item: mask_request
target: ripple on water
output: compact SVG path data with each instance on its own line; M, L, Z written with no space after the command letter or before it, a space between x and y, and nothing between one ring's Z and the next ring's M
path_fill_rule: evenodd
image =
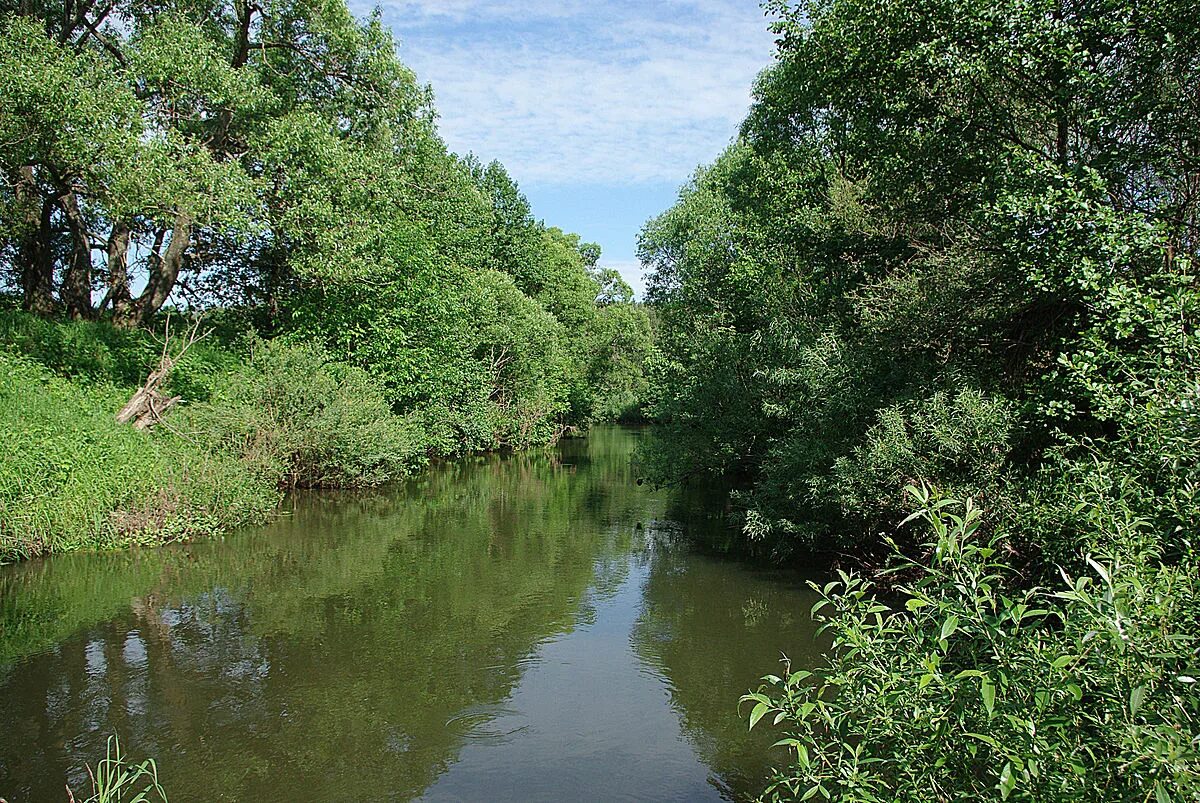
M508 728L496 721L502 718L518 716L518 712L514 709L502 706L485 706L464 711L449 719L445 724L446 728L459 737L468 742L490 744L501 744L520 734L529 732L529 725L524 725Z

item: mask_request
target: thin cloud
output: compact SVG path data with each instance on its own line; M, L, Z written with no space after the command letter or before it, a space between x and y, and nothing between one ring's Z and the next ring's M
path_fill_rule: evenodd
M544 185L603 184L619 186L643 183L684 181L698 163L710 161L731 139L748 106L753 77L770 62L773 38L768 29L769 21L753 0L694 0L656 3L510 2L473 3L466 0L391 0L383 6L385 18L399 37L401 57L435 88L443 135L454 150L502 161L519 182Z

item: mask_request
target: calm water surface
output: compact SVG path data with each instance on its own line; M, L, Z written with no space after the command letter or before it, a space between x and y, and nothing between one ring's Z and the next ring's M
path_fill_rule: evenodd
M716 800L748 798L760 790L772 759L770 732L748 734L735 708L739 694L776 667L781 650L803 665L816 652L808 612L813 599L797 575L762 571L694 551L684 532L721 526L698 505L637 485L628 461L639 432L609 427L547 453L481 458L441 466L403 485L367 495L302 494L275 524L220 540L155 550L71 556L0 569L0 795L11 803L64 800L64 781L80 793L88 788L85 766L103 756L106 736L116 732L134 757L155 756L172 802L198 801Z

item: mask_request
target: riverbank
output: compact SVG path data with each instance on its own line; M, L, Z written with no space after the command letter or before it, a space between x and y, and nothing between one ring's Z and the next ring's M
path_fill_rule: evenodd
M559 430L551 427L526 427L518 434L493 406L470 411L417 410L403 416L393 413L385 386L361 368L335 359L316 346L261 339L250 332L220 332L186 346L179 333L163 344L168 331L122 330L105 323L46 320L16 311L0 311L0 433L8 453L0 468L0 563L73 550L159 544L213 535L266 520L288 488L370 488L409 474L434 457L502 447L527 447L553 440ZM176 355L160 396L175 403L170 412L143 432L114 418L166 354Z

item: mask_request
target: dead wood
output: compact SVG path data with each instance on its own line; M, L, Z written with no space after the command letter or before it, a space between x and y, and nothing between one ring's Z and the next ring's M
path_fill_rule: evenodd
M116 415L117 423L131 423L137 430L144 430L162 421L163 415L181 400L180 396L168 397L163 394L162 387L175 366L193 344L209 334L199 334L199 321L195 322L184 338L183 346L173 353L170 329L170 318L168 317L158 366L150 372L146 381L132 396Z

